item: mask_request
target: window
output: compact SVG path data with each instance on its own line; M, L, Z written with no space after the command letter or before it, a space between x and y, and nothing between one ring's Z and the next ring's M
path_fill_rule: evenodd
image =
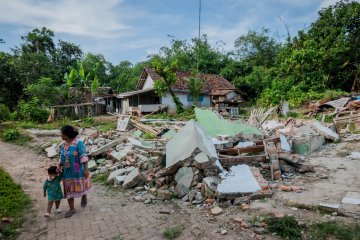
M187 96L187 101L189 102L193 102L194 101L194 97L190 94L188 95ZM198 101L199 102L203 102L204 95L203 97L202 93L200 96L199 94Z

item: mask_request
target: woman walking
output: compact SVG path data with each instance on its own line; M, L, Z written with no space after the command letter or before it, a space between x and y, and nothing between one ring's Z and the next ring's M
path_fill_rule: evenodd
M69 218L75 213L74 202L74 198L81 197L81 206L84 207L87 205L87 194L91 187L91 182L89 177L88 166L88 158L86 154L86 150L85 146L83 142L77 138L78 132L71 125L66 125L61 128L61 137L64 141L61 147L59 166L58 166L61 171L63 181L63 185L64 197L67 199L70 209L65 215L65 218Z

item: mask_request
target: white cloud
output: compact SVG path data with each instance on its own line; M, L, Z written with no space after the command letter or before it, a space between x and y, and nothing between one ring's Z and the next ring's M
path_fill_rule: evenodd
M319 10L323 8L328 7L328 6L336 4L339 0L322 0L320 1Z
M58 33L65 33L73 35L94 37L97 38L113 38L131 27L122 21L121 16L129 14L126 10L115 12L114 8L122 4L123 0L108 0L104 1L92 0L83 1L79 0L71 0L46 1L32 0L2 0L0 11L0 23L4 23L17 24L31 28L40 27L45 26Z
M239 22L235 25L232 27L228 27L228 28L221 25L207 25L203 27L202 28L201 33L207 35L209 40L212 44L214 44L221 41L225 43L224 50L228 50L233 49L233 45L235 41L238 37L247 33L253 27L255 22L256 22L256 18L254 15L253 17L249 17L244 20Z

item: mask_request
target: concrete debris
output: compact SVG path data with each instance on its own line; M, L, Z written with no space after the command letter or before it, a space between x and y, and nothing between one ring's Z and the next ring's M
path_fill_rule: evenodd
M45 148L46 153L47 151L47 156L50 158L59 157L59 144L54 143L54 144L49 147Z
M127 167L129 168L124 168L116 170L109 174L111 175L108 176L107 183L113 184L112 183L114 182L114 178L117 176L126 175L128 174L134 170L136 169L133 167Z
M183 186L185 189L189 189L191 187L194 175L193 171L191 167L183 167L179 169L175 177L175 182L176 180L177 186L178 186L182 188Z
M211 209L210 210L211 214L216 216L217 215L221 214L223 211L223 209L219 207L215 207Z
M320 123L321 122L316 121L311 124L311 125L314 129L316 131L322 135L327 139L329 139L333 141L338 141L339 139L339 135L333 131L331 129L324 126Z
M223 178L224 178L219 185L218 184L217 191L221 194L238 194L253 193L258 191L261 190L261 189L258 183L252 173L248 165L239 165L238 166L234 166L230 168L230 172L226 174L223 174Z
M342 199L342 203L357 205L360 205L360 193L358 192L348 192L344 198Z
M207 155L209 159L217 159L217 155L216 150L212 141L210 137L194 120L190 120L166 145L166 167L168 168L177 163L186 159L190 157L194 151L198 148Z
M89 161L88 162L88 167L89 171L95 171L97 169L97 165L95 161L96 160L91 160Z
M123 186L125 188L131 188L136 186L143 178L138 168L135 168L127 175L124 181Z
M101 147L100 148L95 150L90 153L90 155L95 156L99 155L103 153L108 150L117 145L121 142L121 139L118 139L114 140Z
M360 159L360 152L351 152L349 156L348 157L352 159Z

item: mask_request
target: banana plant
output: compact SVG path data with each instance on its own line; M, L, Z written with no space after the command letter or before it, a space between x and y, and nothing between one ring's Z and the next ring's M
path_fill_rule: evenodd
M65 73L64 78L68 87L76 87L79 91L84 91L84 89L89 88L91 89L92 93L96 93L98 91L99 85L99 80L97 74L99 65L98 63L86 74L82 63L81 62L79 66L79 70L73 69L68 73L70 74Z

